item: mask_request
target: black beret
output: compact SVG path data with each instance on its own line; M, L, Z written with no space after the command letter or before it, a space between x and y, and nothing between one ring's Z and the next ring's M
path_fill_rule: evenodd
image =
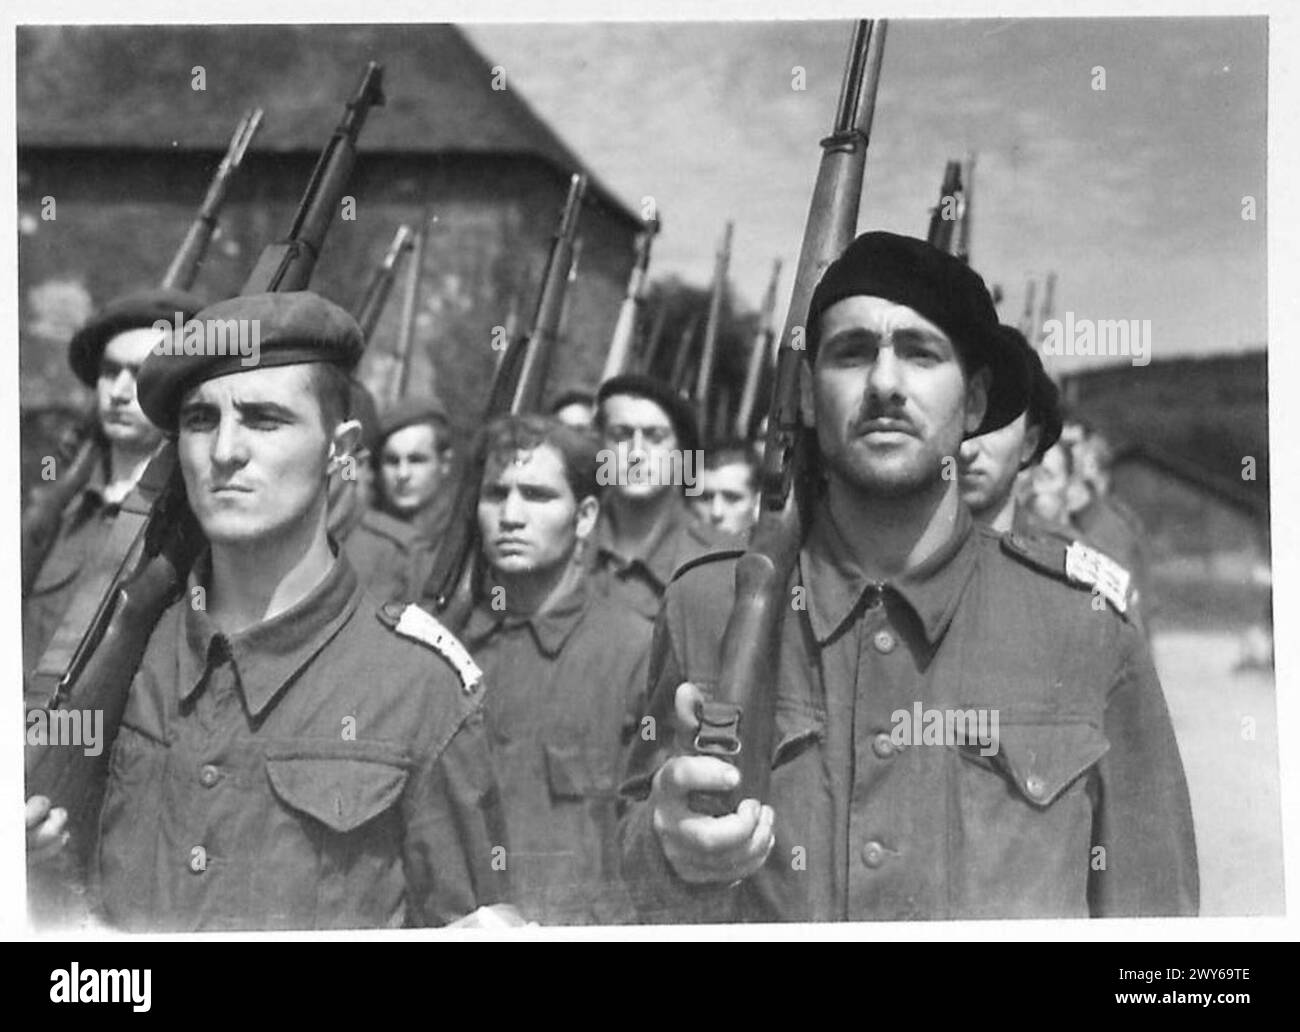
M180 406L186 392L199 384L218 377L247 371L254 366L261 368L328 361L351 373L362 355L363 339L355 319L339 306L308 290L238 296L206 307L197 313L193 321L205 329L205 341L197 341L189 354L188 331L178 340L171 340L167 352L151 354L141 368L137 381L137 397L146 416L163 431L176 432ZM206 348L207 332L220 322L228 331ZM236 338L228 329L232 320L249 335ZM248 344L247 352L241 351L237 343Z
M664 410L673 426L680 450L684 452L694 452L700 449L700 438L695 411L690 401L664 381L641 373L625 373L606 380L599 388L596 397L597 409L609 397L620 394L646 398L656 403Z
M1060 439L1063 421L1059 390L1046 371L1040 356L1017 328L1003 325L999 327L1000 334L1015 348L1026 368L1026 377L1029 385L1026 409L1028 424L1041 428L1040 439L1034 454L1024 467L1037 464L1045 453Z
M1014 348L999 335L996 309L982 278L959 259L919 239L881 231L863 233L827 269L814 292L809 308L807 331L810 362L815 362L820 315L841 299L862 295L879 297L909 307L939 327L952 340L968 370L989 367L992 374L987 410L973 437L1007 425L1025 409L1028 388L1026 367Z
M449 418L445 407L436 396L419 396L404 398L381 416L378 438L380 446L396 431L411 426L424 423L438 424L445 428L449 425Z
M136 291L110 301L75 333L69 344L69 365L80 382L93 387L98 380L102 355L109 341L118 334L133 329L151 328L158 320L174 324L178 311L182 322L192 317L203 308L204 302L193 293L171 288L156 287Z

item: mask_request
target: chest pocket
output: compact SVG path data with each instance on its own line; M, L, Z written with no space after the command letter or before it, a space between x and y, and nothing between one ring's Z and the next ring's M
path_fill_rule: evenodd
M1109 751L1109 741L1097 727L1084 721L1024 722L1004 719L999 722L997 751L986 757L978 744L955 746L962 757L975 765L995 771L1014 786L1019 796L1037 808L1047 808L1077 779L1102 758Z
M595 750L576 743L544 743L547 778L552 797L558 799L578 799L595 797L616 796L617 778L611 763Z
M268 748L266 764L268 778L277 797L291 809L310 816L334 832L345 833L358 829L394 805L400 797L410 774L399 752L351 743L332 743L328 746Z

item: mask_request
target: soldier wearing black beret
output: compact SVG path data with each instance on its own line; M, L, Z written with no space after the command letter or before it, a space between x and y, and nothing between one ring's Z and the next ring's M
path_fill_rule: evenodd
M381 414L375 460L378 506L383 512L409 526L416 541L426 548L437 545L445 528L454 494L451 483L453 455L450 422L445 407L438 398L430 396L411 396Z
M365 595L346 556L335 551L326 533L327 480L354 448L361 427L349 417L349 373L360 355L361 334L352 316L312 292L246 295L208 307L195 316L203 328L221 325L259 334L260 360L250 367L240 354L188 350L151 355L140 371L139 394L145 413L175 439L185 493L209 546L189 574L187 587L156 624L134 679L113 753L94 849L98 910L111 926L140 930L369 927L448 923L505 894L504 874L493 861L506 846L482 720L480 673L458 640L416 607L380 606Z
M69 363L77 379L96 393L96 428L102 459L91 472L90 479L64 510L58 535L23 602L24 670L35 669L94 558L102 552L122 503L137 482L163 437L142 411L136 397L136 376L143 361L168 334L156 324L172 326L193 316L203 305L193 294L169 288L149 288L110 301L73 335L69 345Z
M696 704L719 679L719 642L734 600L737 551L714 554L680 569L665 594L652 653L648 723L657 734L634 743L622 836L623 871L643 919L663 921L885 920L1183 915L1198 909L1197 865L1188 794L1173 728L1149 652L1113 584L1063 543L1034 541L978 526L961 500L955 460L964 439L1002 427L1025 409L1025 382L981 278L957 259L919 240L878 232L860 236L826 272L812 298L801 412L816 441L822 484L809 506L779 642L771 780L768 798L743 800L735 813L716 818L691 812L689 792L729 790L737 784L736 768L714 757L690 755Z

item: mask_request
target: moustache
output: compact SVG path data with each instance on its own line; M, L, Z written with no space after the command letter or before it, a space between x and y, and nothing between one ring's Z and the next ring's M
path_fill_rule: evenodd
M851 429L854 434L860 435L875 430L887 429L906 433L915 436L919 436L914 423L903 413L895 410L887 411L876 409L867 409L854 420Z

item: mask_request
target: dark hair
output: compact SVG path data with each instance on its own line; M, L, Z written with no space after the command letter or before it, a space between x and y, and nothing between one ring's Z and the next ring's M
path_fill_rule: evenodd
M542 445L549 445L559 453L563 462L566 481L577 502L588 496L599 496L598 472L600 443L592 433L563 424L556 417L537 414L503 416L493 421L481 432L477 452L481 460L482 477L486 477L492 459L505 464L516 452L531 450Z
M346 370L331 362L313 362L308 364L308 382L320 408L323 427L327 436L332 435L337 425L351 417L352 405L352 382Z
M742 440L734 439L718 443L704 451L704 469L714 470L726 465L739 464L745 465L749 471L751 489L757 489L758 485L760 460L751 443Z

